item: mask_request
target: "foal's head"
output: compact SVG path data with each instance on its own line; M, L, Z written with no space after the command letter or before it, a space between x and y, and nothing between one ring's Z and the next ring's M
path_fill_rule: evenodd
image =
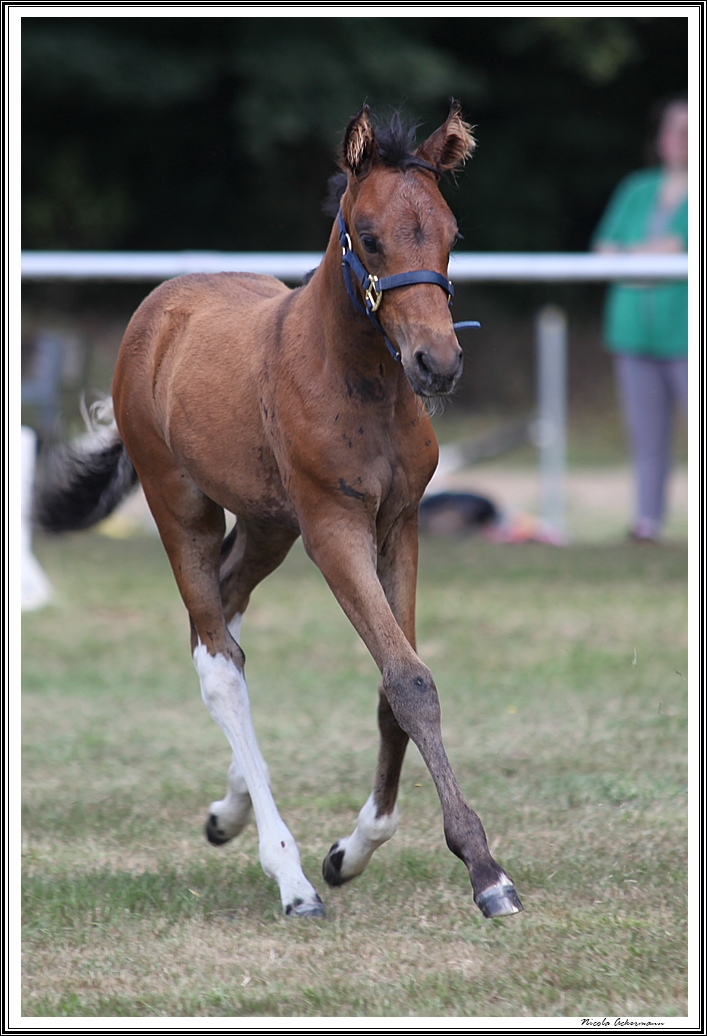
M387 129L375 131L366 107L349 122L343 144L341 164L347 175L347 187L340 204L354 250L369 273L380 278L416 270L431 270L446 276L450 251L457 237L457 223L437 187L441 173L459 168L476 146L469 127L461 118L459 105L454 101L444 124L413 152L410 132L395 118ZM414 391L425 398L451 393L462 371L463 356L455 335L446 291L436 283L423 283L386 290L376 314L389 339L397 346L406 375Z

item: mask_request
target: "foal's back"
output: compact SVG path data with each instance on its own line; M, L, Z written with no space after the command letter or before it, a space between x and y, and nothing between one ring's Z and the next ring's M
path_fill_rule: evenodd
M163 283L146 298L134 314L126 330L116 371L118 381L139 370L150 374L154 387L164 388L164 379L170 379L181 364L190 364L197 371L202 365L211 364L212 377L216 370L234 368L254 357L258 350L248 338L263 333L263 328L275 315L280 304L292 292L280 281L268 276L244 273L221 273L217 274L190 274Z

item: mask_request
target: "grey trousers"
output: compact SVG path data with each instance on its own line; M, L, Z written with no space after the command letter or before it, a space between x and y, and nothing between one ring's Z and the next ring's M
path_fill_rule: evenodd
M671 461L671 444L675 412L678 405L687 416L688 394L688 359L662 360L639 356L620 354L615 357L615 368L618 387L631 447L637 482L636 521L647 526L654 525L656 534L664 515L666 483Z

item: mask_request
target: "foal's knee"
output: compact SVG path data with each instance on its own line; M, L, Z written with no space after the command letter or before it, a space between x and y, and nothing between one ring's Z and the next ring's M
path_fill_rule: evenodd
M438 694L432 675L424 664L420 663L407 667L393 667L384 675L383 690L398 724L413 741L417 741L420 736L431 728L440 728L440 710Z

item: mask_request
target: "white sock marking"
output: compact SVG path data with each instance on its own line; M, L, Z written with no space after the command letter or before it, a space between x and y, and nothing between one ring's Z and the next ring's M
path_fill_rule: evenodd
M240 645L241 630L243 619L243 614L236 613L228 624L228 630L235 641Z
M392 837L398 826L398 811L396 805L391 813L377 817L375 800L371 794L360 811L356 828L351 836L339 840L337 849L345 851L340 874L344 878L351 878L362 873L377 848Z
M228 773L228 787L225 799L210 803L209 812L217 818L217 825L220 832L227 838L232 838L239 834L246 825L251 815L252 803L245 780L241 772L237 760L233 758Z
M201 642L194 651L194 663L199 677L203 699L212 716L224 732L232 749L235 766L234 773L244 778L254 808L259 834L260 858L264 871L278 883L284 908L298 900L310 904L318 902L317 894L302 872L298 850L294 839L279 814L269 787L267 770L257 744L251 718L247 686L243 675L233 662L221 654L211 656Z

